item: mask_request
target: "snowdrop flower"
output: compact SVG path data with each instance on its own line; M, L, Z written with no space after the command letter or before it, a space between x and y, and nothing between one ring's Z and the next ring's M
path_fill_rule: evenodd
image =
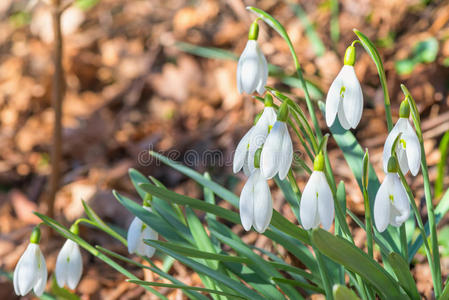
M241 193L239 207L242 225L246 231L250 230L252 225L260 234L264 232L270 223L272 215L273 205L269 187L259 168L260 164L260 156L261 150L259 149L256 153L254 162L255 168L252 172L248 180L244 186Z
M269 93L265 97L265 107L261 116L254 127L249 138L249 140L247 166L250 174L254 171L254 160L255 154L258 149L263 146L267 138L277 119L277 115L275 110L273 107L273 98Z
M345 130L349 130L351 128L356 128L361 118L363 107L363 96L360 84L354 71L355 55L355 47L352 45L347 48L344 59L344 66L332 83L327 95L326 102L326 122L329 128L333 124L337 116L341 125Z
M236 148L234 155L233 166L233 173L237 173L243 168L245 175L249 176L250 172L248 166L248 159L249 149L250 137L252 133L254 130L255 126L253 126L243 137L240 141Z
M71 290L75 289L79 282L82 274L83 268L83 264L80 250L78 244L73 241L68 239L63 246L58 254L56 263L55 272L56 281L59 287L63 288L66 284ZM78 225L75 223L71 228L71 232L77 235L79 230L78 229Z
M388 172L376 195L374 206L374 218L376 227L379 232L383 232L387 227L390 224L396 227L400 226L408 219L410 212L410 207L405 189L397 173L397 163L395 158L391 157L388 163Z
M155 248L145 244L143 240L147 239L156 240L158 239L158 233L154 230L141 221L138 217L135 217L130 226L128 230L127 238L128 246L128 251L130 254L135 253L145 256L149 257L153 256L155 252ZM144 209L151 211L150 207L143 205Z
M421 159L421 147L417 136L409 120L410 108L407 98L401 103L399 117L400 117L388 136L385 143L383 153L383 163L384 171L387 172L388 162L391 156L392 147L397 137L400 133L402 134L395 150L399 161L399 165L404 175L410 170L415 177L419 172Z
M47 272L45 259L39 247L40 237L40 231L39 227L35 227L30 238L30 243L19 260L14 272L13 282L16 295L20 296L24 296L30 292L33 288L34 293L39 297L43 294L46 286L47 276Z
M306 185L301 198L300 207L300 215L302 226L307 230L313 228L317 228L321 223L324 229L329 230L332 224L334 217L334 201L332 193L324 173L324 158L321 152L315 157L314 164L314 169Z
M286 123L288 116L288 108L287 103L285 100L279 109L277 120L274 124L263 146L260 162L260 169L262 174L265 179L271 179L278 173L279 177L281 180L285 179L290 169L293 157L293 147Z
M252 24L250 28L247 44L238 62L237 71L237 84L239 93L245 92L250 94L256 91L260 94L264 94L268 73L267 62L257 43L258 34L259 28L256 20Z

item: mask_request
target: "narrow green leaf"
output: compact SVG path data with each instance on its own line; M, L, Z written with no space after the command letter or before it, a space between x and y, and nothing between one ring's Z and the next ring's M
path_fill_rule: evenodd
M410 272L408 263L404 260L400 254L393 252L392 251L387 258L400 284L411 298L418 300L421 298L416 286L416 284Z
M134 187L138 193L142 200L144 200L147 195L147 193L143 190L141 189L140 184L143 183L147 183L149 184L150 182L147 177L146 177L142 174L136 170L132 168L131 167L128 171L129 176Z
M387 299L406 299L400 291L396 282L377 262L370 258L361 250L343 238L334 236L326 231L318 228L312 231L312 239L317 248L324 254L336 262L344 265L347 269L360 275L363 279L367 281L375 287L381 295Z
M217 261L243 263L248 264L252 262L247 258L238 256L234 256L203 251L190 247L185 246L177 245L173 243L153 240L151 240L147 243L154 243L159 244L182 255L189 257L200 258L207 260L213 260Z
M441 140L439 146L440 157L440 161L438 162L437 173L437 177L435 181L434 188L435 190L434 195L435 193L435 198L437 198L441 196L443 192L445 172L445 168L446 170L448 165L449 143L449 131L446 131Z
M288 279L281 277L272 277L271 279L278 284L282 283L283 284L287 284L289 285L303 288L303 289L315 292L322 294L324 294L324 290L316 286L299 281L290 279ZM304 299L302 296L300 299Z
M150 240L146 240L146 244L147 243L165 253L171 256L192 269L199 273L201 273L223 284L232 289L243 296L248 297L251 299L257 299L262 298L258 294L241 283L234 280L204 265L177 253L174 251L155 242Z
M43 222L56 231L64 237L73 241L89 252L94 256L100 259L116 270L124 275L130 279L139 279L124 268L92 246L80 237L76 235L71 232L66 228L56 221L46 216L36 212L34 214L38 216ZM161 299L168 300L165 296L150 287L144 287L145 289L159 297Z
M349 131L343 129L337 121L331 126L330 130L339 147L342 151L345 159L349 166L358 184L361 191L363 191L362 176L362 170L363 168L362 164L364 153L362 148L353 134ZM368 181L368 193L370 201L370 207L374 208L374 200L380 185L379 181L372 165L369 162ZM396 232L392 226L389 226L384 232L380 233L374 228L376 235L381 235L389 243L387 243L390 248L388 252L400 252L399 246L399 240L395 238ZM320 102L320 107L323 113L325 108L324 103ZM373 211L371 211L371 215L373 215Z
M149 212L140 205L128 198L122 195L115 191L113 191L113 194L120 203L134 215L138 217L143 222L148 226L152 228L167 239L167 240L180 243L192 243L192 235L180 231L174 227L157 214L153 212ZM151 183L146 185L154 187Z
M356 295L354 291L350 289L343 285L334 285L333 290L333 292L334 300L360 300L360 298Z
M112 257L121 260L125 262L136 266L143 269L147 269L152 271L160 276L169 280L175 284L184 285L181 281L163 271L153 264L152 260L142 256L141 257L152 265L152 267L139 263L129 258L112 251L108 249L102 247L96 244L95 248ZM193 291L183 290L184 293L191 298L196 299L208 300L208 298L203 295Z
M384 96L384 102L386 114L386 118L389 132L393 127L392 121L390 104L390 100L385 72L380 56L375 46L371 40L362 33L356 29L352 29L357 36L362 45L369 55L375 64L377 69L382 88Z
M156 282L151 282L139 280L134 280L130 279L126 281L137 284L141 286L149 286L166 287L178 289L184 289L189 290L198 291L211 294L216 294L225 296L238 298L245 299L245 297L239 295L227 293L221 291L204 288L177 284L172 284Z

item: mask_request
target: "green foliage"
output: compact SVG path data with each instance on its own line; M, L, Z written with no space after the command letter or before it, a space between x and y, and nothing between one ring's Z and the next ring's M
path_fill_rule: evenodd
M424 63L429 63L434 62L437 56L439 48L438 41L435 37L431 37L418 43L414 47L412 53L410 57L405 59L396 61L395 66L396 71L401 75L406 75L412 73L417 64Z

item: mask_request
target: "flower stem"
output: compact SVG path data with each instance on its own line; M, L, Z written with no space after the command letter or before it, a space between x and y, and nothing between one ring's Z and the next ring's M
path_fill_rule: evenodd
M363 192L363 194L365 210L365 225L367 237L367 246L368 254L372 259L373 257L373 227L371 215L371 210L369 202L369 196L367 191L364 187Z
M404 222L400 227L400 233L401 249L401 253L405 261L408 261L408 247L406 231L406 225Z
M420 213L416 205L413 194L410 187L407 182L400 168L398 168L398 174L405 189L407 193L410 202L412 206L421 236L422 236L426 254L432 276L432 280L434 285L435 297L437 300L441 292L441 285L439 290L437 289L439 280L438 282L437 274L435 269L435 265L427 238L426 232L424 227ZM429 220L430 222L430 217Z
M309 235L312 247L316 257L320 275L322 280L327 300L331 300L333 299L332 288L328 277L327 276L328 272L327 271L322 257L320 252L319 251L315 246L312 241L312 237L311 236L312 232L310 231L309 230Z
M436 298L441 294L441 271L440 262L438 241L436 228L435 215L430 188L430 183L427 164L425 156L425 150L422 142L420 142L421 150L421 166L423 175L424 183L424 190L427 210L428 212L429 225L430 231L433 257L436 280L434 289Z

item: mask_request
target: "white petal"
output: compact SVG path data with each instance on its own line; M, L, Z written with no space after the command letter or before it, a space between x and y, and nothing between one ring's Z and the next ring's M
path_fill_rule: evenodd
M251 172L248 165L248 159L249 153L247 152L243 166L243 171L245 175L245 176L249 177L251 173Z
M326 123L328 127L331 127L335 120L337 114L340 101L340 93L342 85L341 75L340 75L342 71L340 71L340 72L334 80L331 85L328 92L326 100L326 112L325 110Z
M302 225L306 230L317 227L319 223L317 188L320 183L320 177L317 172L313 172L310 177L305 187L301 197L300 208L300 216Z
M339 122L342 128L346 129L344 130L349 130L351 127L350 123L347 121L342 102L340 102L338 109L338 114L337 112Z
M129 254L135 253L138 246L140 242L141 238L142 221L139 218L135 217L129 227L127 235L128 249Z
M15 276L13 277L17 278L17 285L19 294L23 296L30 292L33 287L35 283L37 278L38 264L37 258L39 254L39 246L31 242L20 259L15 271L17 273L17 277Z
M407 220L410 214L410 206L405 188L397 175L395 173L395 179L391 181L393 181L393 198L394 200L392 204L395 208L399 214L395 218L395 223L399 226Z
M64 244L59 253L58 254L56 262L55 273L56 281L59 287L61 287L61 288L65 286L67 282L67 278L69 270L68 269L68 262L73 245L71 240L67 240Z
M277 117L276 112L273 107L265 107L263 112L261 116L256 124L253 128L254 128L250 136L248 155L248 168L251 174L255 169L254 165L254 161L255 153L259 148L263 146L269 133L269 129L273 126L275 122Z
M285 130L287 130L286 124L283 122L277 121L274 125L267 138L262 150L260 161L260 168L263 175L265 179L270 179L275 176L279 169L279 165L281 153L282 142Z
M421 158L421 149L418 138L417 137L415 133L413 131L413 135L407 134L404 135L403 138L406 143L406 153L408 165L412 174L415 176L418 174L420 168Z
M234 155L233 164L233 172L235 173L239 172L242 168L244 164L247 157L249 144L250 137L254 127L252 127L243 137L240 141L236 148Z
M66 281L67 286L71 289L75 289L79 282L81 277L83 268L83 264L81 255L79 247L75 242L71 249L70 258L68 262L68 266L67 283Z
M142 243L143 249L142 247L143 252L143 256L144 255L150 258L151 257L153 256L156 250L155 248L148 245L144 243L144 240L157 240L158 238L158 233L153 229L149 227L146 227L143 232L142 235Z
M401 170L404 175L409 171L409 167L407 159L407 156L405 151L402 147L402 145L398 145L398 147L396 151L398 159L399 166Z
M363 95L360 84L355 73L353 66L345 65L342 69L341 73L343 78L342 80L345 88L344 96L342 101L343 103L343 110L345 114L346 119L352 128L356 128L361 118L362 113L363 109Z
M240 86L242 90L248 94L251 94L256 88L259 82L260 77L261 73L260 70L262 67L259 62L259 58L257 50L258 48L257 41L253 40L249 40L239 60L238 67L238 74L240 74Z
M39 297L42 295L45 289L47 281L47 269L45 259L42 253L38 247L39 251L38 260L38 267L36 281L33 288L34 293Z
M387 180L388 174L384 181L381 185L377 193L375 198L374 209L374 218L376 227L379 232L383 232L387 227L389 223L390 215L390 205L391 205L389 197L389 184Z
M400 131L400 127L401 125L399 121L398 121L388 135L384 145L383 152L383 164L384 172L387 173L388 171L388 161L391 156L391 150L394 142L396 138Z
M254 210L253 212L254 204L253 205L254 197L254 180L257 175L258 170L256 169L251 175L245 184L241 192L239 204L239 209L242 225L246 231L250 230L253 224L253 220Z
M254 220L253 224L255 229L260 233L264 232L270 223L272 215L273 207L271 195L269 187L265 179L261 176L260 171L256 170L257 174L257 178L255 178L254 195L255 196L253 201L254 209Z
M293 148L291 138L288 131L287 127L285 127L284 135L282 141L281 151L279 161L279 177L282 181L283 180L285 179L290 169L292 163L293 155Z
M320 183L317 189L318 197L318 211L320 219L322 225L325 230L329 230L332 224L334 217L334 200L329 185L323 172L319 171L314 171L319 175Z
M260 71L260 77L258 85L256 89L259 94L261 95L263 94L265 90L265 86L267 81L268 75L268 67L266 59L259 47L257 47L259 57Z

